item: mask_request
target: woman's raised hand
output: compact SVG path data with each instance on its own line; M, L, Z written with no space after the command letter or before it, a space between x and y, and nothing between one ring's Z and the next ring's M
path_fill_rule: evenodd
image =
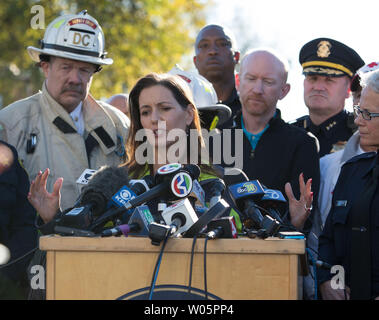
M52 193L49 193L46 188L46 184L47 180L50 170L47 168L43 173L40 171L37 176L36 179L31 182L30 190L28 194L28 200L37 211L45 223L49 222L53 219L60 207L61 194L60 192L63 182L63 178L58 178L54 184Z
M288 181L285 186L285 191L288 198L289 204L289 209L291 220L292 225L296 227L297 229L301 230L312 209L313 193L311 190L312 180L310 177L305 184L303 172L299 175L300 197L299 201L296 199L293 193L291 185Z

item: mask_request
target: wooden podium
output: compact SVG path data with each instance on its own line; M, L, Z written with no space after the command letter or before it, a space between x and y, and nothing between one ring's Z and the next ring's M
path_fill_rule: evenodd
M129 237L94 238L74 237L46 236L40 238L40 249L47 251L46 266L46 299L78 299L83 300L136 298L141 297L142 292L148 292L161 246L153 246L149 238ZM210 299L252 300L257 299L298 299L299 255L305 254L305 240L284 240L276 238L259 239L239 238L237 239L225 239L209 240L207 244L206 266L207 290ZM162 258L154 292L153 299L160 299L159 292L170 285L178 291L188 291L191 255L193 239L170 238L167 242ZM191 292L204 290L204 237L196 240L194 249L191 286Z

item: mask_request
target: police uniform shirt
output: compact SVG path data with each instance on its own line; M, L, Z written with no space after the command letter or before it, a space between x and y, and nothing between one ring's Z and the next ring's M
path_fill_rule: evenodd
M342 148L347 141L352 135L356 129L353 122L353 115L344 110L339 113L325 121L319 125L313 124L309 116L305 116L298 119L292 124L299 127L304 128L307 132L311 132L318 140L320 145L319 156L320 158L325 155L338 150Z
M304 76L311 75L316 75L330 77L347 77L351 80L358 69L364 65L364 61L355 50L340 42L333 39L323 37L311 40L302 47L299 54L299 62L303 69ZM321 124L317 126L312 123L309 116L305 116L299 119L293 124L303 128L317 137L319 141L320 147L319 155L320 157L331 152L335 147L334 151L339 150L355 131L354 119L353 115L343 111L331 117Z
M379 188L377 188L373 199L371 204L370 215L370 226L372 226L370 234L371 250L371 259L372 281L372 293L373 297L379 297Z

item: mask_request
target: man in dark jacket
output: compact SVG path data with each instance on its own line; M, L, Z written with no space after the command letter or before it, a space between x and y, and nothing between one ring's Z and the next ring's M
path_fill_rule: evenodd
M34 209L27 200L27 196L29 189L29 179L27 173L18 161L18 155L16 149L12 146L0 141L0 243L7 247L10 252L10 259L7 266L0 266L0 299L26 299L29 288L29 284L27 278L27 267L33 255L31 251L37 247L37 230L34 225L34 221L36 214ZM21 259L16 262L19 257ZM22 258L26 254L28 255Z
M299 174L303 173L305 179L313 178L312 188L315 192L313 204L317 196L317 191L319 187L319 164L315 140L302 130L285 123L281 118L280 111L277 107L277 102L285 97L290 90L290 86L287 82L288 64L276 54L267 50L254 50L245 55L241 63L241 67L239 76L240 82L237 88L239 90L242 107L242 112L238 113L235 119L236 126L232 130L232 142L238 130L243 130L243 143L232 143L231 153L237 155L235 151L243 145L243 170L250 180L257 179L268 188L279 190L285 195L288 190L287 181L291 184L295 197L300 198ZM291 216L291 223L299 229L303 228L309 214L309 210L304 209L304 216ZM224 142L222 148L226 148Z

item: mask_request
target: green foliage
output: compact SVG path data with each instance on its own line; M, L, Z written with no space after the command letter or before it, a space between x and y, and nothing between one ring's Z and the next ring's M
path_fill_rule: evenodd
M111 66L104 66L102 71L94 76L91 92L96 98L108 97L116 93L125 92L130 90L138 78L150 72L165 72L170 69L192 50L196 33L205 23L204 10L206 5L200 0L99 0L95 1L83 0L72 1L66 0L35 1L31 0L2 0L0 8L0 94L3 98L2 105L5 106L14 101L28 96L38 91L41 87L44 77L40 70L30 58L25 47L30 45L39 47L38 41L43 38L45 30L31 28L31 20L37 14L30 11L34 5L40 5L44 8L45 28L56 17L64 13L77 13L85 9L98 20L104 31L107 55L115 61Z

